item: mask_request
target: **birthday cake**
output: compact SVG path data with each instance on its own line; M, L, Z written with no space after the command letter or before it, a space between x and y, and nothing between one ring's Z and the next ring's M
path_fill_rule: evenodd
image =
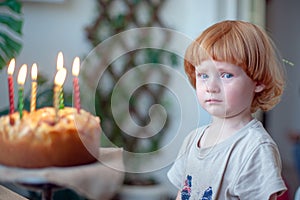
M32 112L24 111L21 120L18 112L0 117L0 164L9 166L25 168L40 168L54 166L63 167L81 165L91 163L96 161L98 157L99 151L100 135L101 131L99 118L82 109L78 113L75 108L67 107L60 109L57 113L53 107L45 107Z

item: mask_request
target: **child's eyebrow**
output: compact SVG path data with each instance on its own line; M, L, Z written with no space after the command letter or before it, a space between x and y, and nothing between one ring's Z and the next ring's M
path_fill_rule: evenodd
M195 66L195 72L199 72L201 68L200 66Z
M197 65L196 67L195 65L195 70L198 70L203 69L203 66L199 65Z

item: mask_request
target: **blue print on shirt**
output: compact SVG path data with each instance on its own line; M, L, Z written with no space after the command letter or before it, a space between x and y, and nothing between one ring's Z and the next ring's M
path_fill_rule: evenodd
M212 200L212 193L213 195L212 187L209 187L209 188L205 190L203 195L201 199L202 200Z
M181 191L181 199L184 200L189 200L191 195L192 180L192 176L188 175L187 176L187 177L185 181L183 189Z
M183 189L181 191L181 200L189 200L191 196L192 180L192 176L189 175L188 174L184 183ZM204 192L204 193L201 199L198 200L212 200L213 190L212 192L212 187L208 187Z

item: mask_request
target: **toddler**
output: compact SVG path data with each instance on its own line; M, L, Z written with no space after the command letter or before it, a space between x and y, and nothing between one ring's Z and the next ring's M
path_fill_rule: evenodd
M260 122L252 116L259 109L265 111L269 110L279 102L284 86L284 72L272 41L262 29L252 23L235 20L227 20L215 24L205 30L187 49L184 62L185 70L191 83L195 88L200 105L211 115L211 123L192 131L184 141L174 164L168 173L168 178L179 190L177 199L186 200L209 200L213 199L224 200L240 199L245 200L262 200L275 199L287 189L281 175L281 161L278 147Z

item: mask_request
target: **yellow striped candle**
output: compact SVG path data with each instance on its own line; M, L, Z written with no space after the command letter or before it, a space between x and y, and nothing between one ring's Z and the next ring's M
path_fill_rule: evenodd
M36 103L37 87L37 64L35 63L32 65L31 72L32 85L31 92L31 97L30 112L32 112L36 110Z

